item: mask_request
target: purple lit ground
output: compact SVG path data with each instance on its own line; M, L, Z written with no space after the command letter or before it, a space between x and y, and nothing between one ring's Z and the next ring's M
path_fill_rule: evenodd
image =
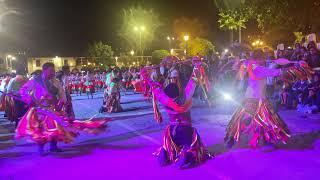
M122 97L123 107L128 110L122 113L112 114L113 120L110 124L108 132L98 136L82 135L72 144L62 144L63 152L40 157L37 153L37 148L34 144L23 141L13 141L13 126L4 119L0 119L0 180L18 180L25 179L29 180L46 179L109 179L113 178L122 179L192 179L271 179L318 179L320 168L320 114L304 116L294 111L281 111L280 114L287 123L292 132L293 136L288 145L276 145L277 148L265 147L253 150L243 146L233 148L229 150L224 148L223 139L226 125L230 117L230 111L222 108L211 110L200 105L193 108L192 113L194 124L208 149L215 154L215 158L198 167L186 170L178 170L173 166L159 167L156 160L152 155L153 151L157 149L161 143L161 136L162 130L167 123L159 126L153 119L151 104L144 101L141 95L128 95ZM94 100L88 100L83 96L74 98L74 106L77 118L83 118L105 116L111 116L106 114L102 115L96 114L101 103L101 94L98 94Z

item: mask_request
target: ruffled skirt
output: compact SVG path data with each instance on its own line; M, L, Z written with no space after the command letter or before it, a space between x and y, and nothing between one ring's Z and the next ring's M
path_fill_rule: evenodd
M242 105L236 110L231 119L227 127L227 133L226 131L225 141L232 141L239 142L241 135L245 133L251 136L249 143L250 147L256 147L262 137L266 142L275 143L279 141L283 143L287 142L290 136L288 127L285 123L273 109L271 104L265 99L248 98L243 101Z
M50 109L41 108L37 107L34 107L29 109L27 113L23 116L18 125L16 131L16 138L27 138L37 143L42 144L55 140L56 141L61 141L67 143L71 143L79 134L82 131L93 134L96 134L105 130L108 119L101 120L97 121L91 120L82 121L74 120L70 119L62 114L63 113L53 111Z
M110 113L115 112L119 112L123 111L123 110L120 103L120 93L118 92L114 92L116 93L111 93L110 95L106 96L105 105L105 111Z
M204 146L196 129L190 126L186 125L168 125L165 130L163 136L163 145L156 153L155 151L155 155L159 156L161 149L164 149L167 157L165 158L168 162L169 163L174 163L176 162L187 153L192 154L192 162L196 165L200 164L204 162L211 157L211 156Z

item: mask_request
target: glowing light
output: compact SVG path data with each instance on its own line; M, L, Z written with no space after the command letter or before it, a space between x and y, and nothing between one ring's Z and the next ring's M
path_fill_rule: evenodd
M130 53L133 57L134 54L134 51L132 49Z
M187 35L185 35L184 38L185 41L188 41L189 40L189 36Z
M167 40L170 40L170 37L168 35Z
M12 58L12 55L7 55L7 58Z
M225 54L226 53L230 51L227 49L224 50Z
M146 30L145 29L145 26L141 26L140 29L142 31Z
M223 96L225 100L232 100L232 96L230 94L224 93L223 92Z
M15 60L16 60L16 57L13 57L10 59Z
M172 49L170 50L171 56L174 52L174 49Z
M136 25L134 28L135 31L138 31L138 27Z
M253 41L252 46L255 46L257 44L254 42Z
M263 45L263 42L261 40L259 44L262 45Z

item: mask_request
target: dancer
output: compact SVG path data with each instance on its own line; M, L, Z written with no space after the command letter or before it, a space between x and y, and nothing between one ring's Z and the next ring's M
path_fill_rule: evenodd
M259 49L254 51L250 60L246 61L240 68L240 76L244 76L245 68L248 74L248 86L242 104L234 113L228 125L225 140L230 148L235 142L239 142L241 137L244 133L248 133L251 137L249 144L252 148L256 148L261 138L268 143L275 143L279 141L286 144L290 136L288 127L285 123L273 109L271 103L267 100L265 92L266 82L266 77L274 77L282 75L282 76L286 75L286 71L290 71L290 73L301 71L295 67L287 69L270 69L265 67L265 61L263 51Z
M75 118L75 115L73 109L72 103L71 92L68 86L71 82L70 81L69 74L70 76L70 70L69 66L63 66L62 69L61 73L59 78L57 78L60 82L63 89L65 93L66 99L66 101L64 105L64 109L63 109L66 113L66 115L70 118Z
M93 99L93 95L95 90L93 79L91 76L89 71L88 71L86 76L85 79L86 79L84 84L86 87L86 93L89 100L89 96L90 94L92 99Z
M7 87L7 92L8 96L6 97L10 98L10 102L11 102L8 108L11 113L10 117L8 117L9 120L15 122L15 126L17 127L19 121L22 116L26 113L28 109L26 104L23 102L16 99L17 98L21 98L21 96L19 92L21 87L29 80L24 76L22 75L21 71L17 70L17 75L13 78L10 81Z
M119 112L123 111L120 102L121 93L120 95L120 89L121 83L120 85L120 80L118 77L114 77L109 85L109 88L105 90L105 92L103 104L102 108L100 109L100 113L103 112L113 113L114 112Z
M79 131L84 131L90 133L97 133L102 131L105 129L107 120L93 121L94 120L80 121L75 120L72 118L68 117L66 113L62 110L67 101L66 94L59 81L54 78L55 74L54 63L45 63L42 68L42 73L38 76L24 84L20 91L22 99L21 100L28 104L29 108L28 112L24 115L20 121L16 130L16 138L20 138L25 137L30 139L39 145L39 152L41 155L45 155L44 150L44 146L46 143L50 143L50 152L61 152L62 150L58 148L57 143L59 140L69 144L79 133Z
M199 135L194 127L192 127L190 109L192 105L192 97L198 81L199 73L199 64L197 64L185 89L183 90L179 82L179 77L175 76L169 84L163 89L161 88L161 84L152 81L149 76L146 70L142 70L142 74L152 89L153 97L159 101L164 107L169 116L170 121L170 125L167 126L163 134L163 146L155 153L158 157L158 160L161 166L163 166L174 163L180 168L188 168L199 164L211 157L210 155L202 143ZM162 120L161 116L157 115L158 121L161 122ZM156 113L160 113L157 109Z

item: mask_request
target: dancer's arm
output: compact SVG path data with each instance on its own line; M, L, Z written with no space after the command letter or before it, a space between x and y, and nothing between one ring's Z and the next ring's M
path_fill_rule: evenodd
M257 67L253 70L253 73L259 78L271 77L280 76L281 74L281 70L279 69L270 69L265 67L259 66Z
M64 103L66 103L67 102L66 93L60 82L56 79L53 79L53 85L57 87L58 88L58 92L59 100L63 102Z
M197 85L196 81L197 79L196 74L198 70L195 68L197 67L195 67L192 74L186 87L185 86L185 90L186 100L188 100L192 99L193 95L194 95L195 89Z
M30 104L31 104L33 100L32 96L34 95L32 94L31 93L33 88L35 88L36 84L35 85L34 80L30 80L24 84L20 89L20 92L19 90L22 99L25 103Z

